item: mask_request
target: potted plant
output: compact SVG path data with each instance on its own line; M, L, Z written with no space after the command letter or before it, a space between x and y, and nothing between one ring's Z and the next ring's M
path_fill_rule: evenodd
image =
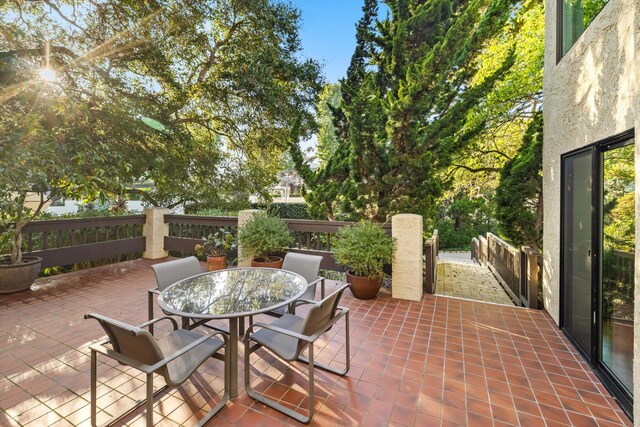
M208 271L214 271L223 269L227 267L227 260L226 258L230 251L237 247L237 241L234 235L229 231L223 227L205 237L203 237L204 243L195 245L195 252L198 257L207 256L207 263Z
M282 257L276 255L280 254L293 243L293 236L282 219L276 217L270 216L265 213L257 213L240 227L238 231L238 238L240 246L241 256L245 258L252 258L252 266L257 267L262 267L281 268L283 261Z
M395 241L389 236L379 224L364 221L353 226L341 228L338 232L333 246L334 258L338 264L348 267L347 276L347 282L351 284L351 291L356 298L363 299L370 299L375 298L382 284L384 273L384 265L392 262L395 250Z

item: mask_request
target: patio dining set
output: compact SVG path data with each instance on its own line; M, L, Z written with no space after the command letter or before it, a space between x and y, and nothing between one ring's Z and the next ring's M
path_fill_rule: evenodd
M224 365L224 391L217 404L199 420L198 425L204 425L231 400L238 397L238 343L241 338L244 348L244 387L248 396L301 422L308 423L314 415L314 367L343 376L349 371L349 310L338 305L343 292L349 285L345 284L326 297L324 278L318 276L322 256L288 253L282 269L260 268L232 268L202 273L199 260L195 256L152 265L158 287L148 291L148 321L135 326L95 313L86 314L85 319L96 319L107 334L107 339L91 346L91 424L97 424L97 359L99 354L131 367L146 374L146 398L137 402L135 406L112 418L107 424L111 424L145 404L147 426L153 426L153 398L167 387L179 387L209 358L220 360ZM253 388L251 376L251 355L261 348L287 362L300 361L308 366L308 409L302 413L285 406ZM344 317L346 334L346 361L339 369L314 360L314 342ZM157 335L154 327L161 322L170 322L172 331ZM263 314L276 318L270 322L254 322L254 315ZM154 391L154 374L163 377L166 385ZM154 318L155 295L163 316ZM305 314L296 314L296 309L304 305L309 307ZM320 300L314 300L318 285L320 284ZM227 320L228 324L213 323L214 320ZM245 331L245 320L249 325Z

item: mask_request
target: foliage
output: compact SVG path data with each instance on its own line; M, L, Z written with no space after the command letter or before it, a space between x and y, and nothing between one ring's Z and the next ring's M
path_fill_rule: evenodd
M499 32L514 13L519 2L510 0L480 0L472 2L461 2L450 0L388 0L390 15L376 23L377 1L367 0L363 8L363 17L357 25L356 46L346 78L341 81L342 102L340 108L333 111L338 145L331 157L315 173L302 160L294 131L290 140L292 156L305 183L305 196L312 217L333 219L341 212L383 223L398 212L412 212L433 217L437 198L441 196L444 188L443 175L452 163L452 155L484 130L486 121L478 120L473 126L465 127L466 117L514 64L512 51L501 60L499 66L482 76L478 75L478 59L486 42Z
M395 241L387 234L380 224L362 221L356 225L340 228L336 236L336 240L332 247L335 259L338 264L349 267L355 276L367 277L372 279L382 277L384 265L392 262L396 247Z
M117 173L120 156L117 152L108 160L104 144L99 140L88 143L85 137L78 136L68 125L78 119L78 127L82 129L85 124L82 110L74 116L70 113L71 103L67 97L55 97L55 89L46 85L34 84L39 96L27 96L23 101L30 101L30 105L10 101L0 104L0 156L0 229L4 230L2 238L4 244L11 243L11 263L21 263L22 251L22 229L39 215L46 204L53 198L64 196L78 197L95 189L95 175L85 173L88 164L92 164L97 175L104 176ZM25 203L28 197L38 200L30 204Z
M201 257L205 255L212 257L219 257L226 256L231 251L237 248L237 240L231 231L223 227L210 234L205 238L203 237L204 242L201 244L196 244L194 249L197 256Z
M201 209L196 211L188 212L188 214L202 216L217 216L234 217L238 217L238 210L229 210L214 208L208 208L206 209Z
M527 245L540 249L542 242L542 158L543 126L542 113L538 111L529 126L523 138L522 147L514 158L507 162L500 174L500 182L496 191L496 218L500 224L500 230L505 237L516 245Z
M75 171L65 171L58 185L91 199L136 192L152 205L172 206L189 201L208 200L222 203L232 200L247 200L250 194L263 192L274 181L288 132L297 117L301 117L301 134L308 135L315 126L312 111L322 85L317 62L300 58L299 12L290 5L272 0L175 2L167 0L151 2L128 1L86 2L64 0L57 2L4 2L0 7L0 125L5 139L36 138L44 153L52 152L45 144L67 145L66 158ZM46 66L57 75L45 86L37 71ZM154 182L151 188L134 188L131 184L136 181Z
M330 83L325 85L319 96L317 107L317 119L318 125L316 150L317 156L321 163L326 163L337 149L338 143L335 127L333 123L333 116L332 111L339 107L341 100L341 94L340 85Z
M266 213L256 213L238 229L238 239L241 249L241 256L247 258L251 257L256 258L261 258L278 253L282 252L293 243L293 237L286 224L282 219L267 215Z
M635 224L636 224L634 199L635 193L634 144L630 144L603 153L603 226L603 245L607 248L612 248L630 253L635 253Z
M444 197L445 201L455 197L482 198L488 200L490 205L494 205L495 192L499 183L500 173L505 164L515 157L521 149L524 135L536 112L542 109L542 83L544 48L544 2L533 0L525 0L503 29L486 43L477 61L479 69L473 84L494 72L509 54L514 55L514 64L494 86L481 101L474 106L466 117L465 128L472 128L485 121L485 127L464 149L453 153L453 162L447 176L447 190ZM510 238L502 233L505 238Z
M440 248L443 250L469 250L472 238L483 235L495 228L495 224L491 217L491 208L488 202L482 198L471 199L462 194L460 194L451 201L446 201L440 207L439 218L434 228L438 230L440 241Z
M285 219L310 219L307 211L307 205L304 203L271 203L266 207L267 211L270 215Z

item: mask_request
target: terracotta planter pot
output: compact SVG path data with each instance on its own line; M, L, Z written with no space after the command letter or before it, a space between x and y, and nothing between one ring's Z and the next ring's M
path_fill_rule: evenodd
M351 284L351 291L355 298L366 300L371 299L376 297L382 285L382 277L371 280L367 277L353 276L350 271L346 271L347 283Z
M271 257L254 258L251 263L252 267L257 267L272 268L281 269L283 264L283 257L269 256Z
M0 259L0 294L4 294L18 292L28 290L37 277L41 269L41 264L42 258L31 256L23 256L23 262L19 264L8 264L10 258L5 256Z
M207 256L207 267L208 271L215 271L219 270L224 269L227 267L227 261L226 256L217 257Z

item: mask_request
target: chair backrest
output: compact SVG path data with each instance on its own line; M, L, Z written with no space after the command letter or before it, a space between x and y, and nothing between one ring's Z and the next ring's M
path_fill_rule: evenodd
M321 332L323 332L329 329L329 323L333 320L336 315L339 302L344 290L350 286L349 284L345 284L340 288L315 304L311 308L308 312L302 327L301 334L309 336ZM298 343L297 355L303 350L307 343L301 340Z
M282 268L284 270L291 271L300 275L306 279L308 283L309 283L317 279L319 272L320 264L323 258L321 256L304 254L290 252L285 255Z
M158 288L161 292L170 285L188 277L203 273L199 262L196 257L191 256L189 257L183 258L170 261L153 265L151 267L154 271Z
M92 318L97 320L108 336L114 352L121 354L143 364L152 365L163 359L164 357L153 336L147 331L142 329L95 313L90 313L85 315L85 319ZM167 375L167 371L163 368L156 373L164 376Z

